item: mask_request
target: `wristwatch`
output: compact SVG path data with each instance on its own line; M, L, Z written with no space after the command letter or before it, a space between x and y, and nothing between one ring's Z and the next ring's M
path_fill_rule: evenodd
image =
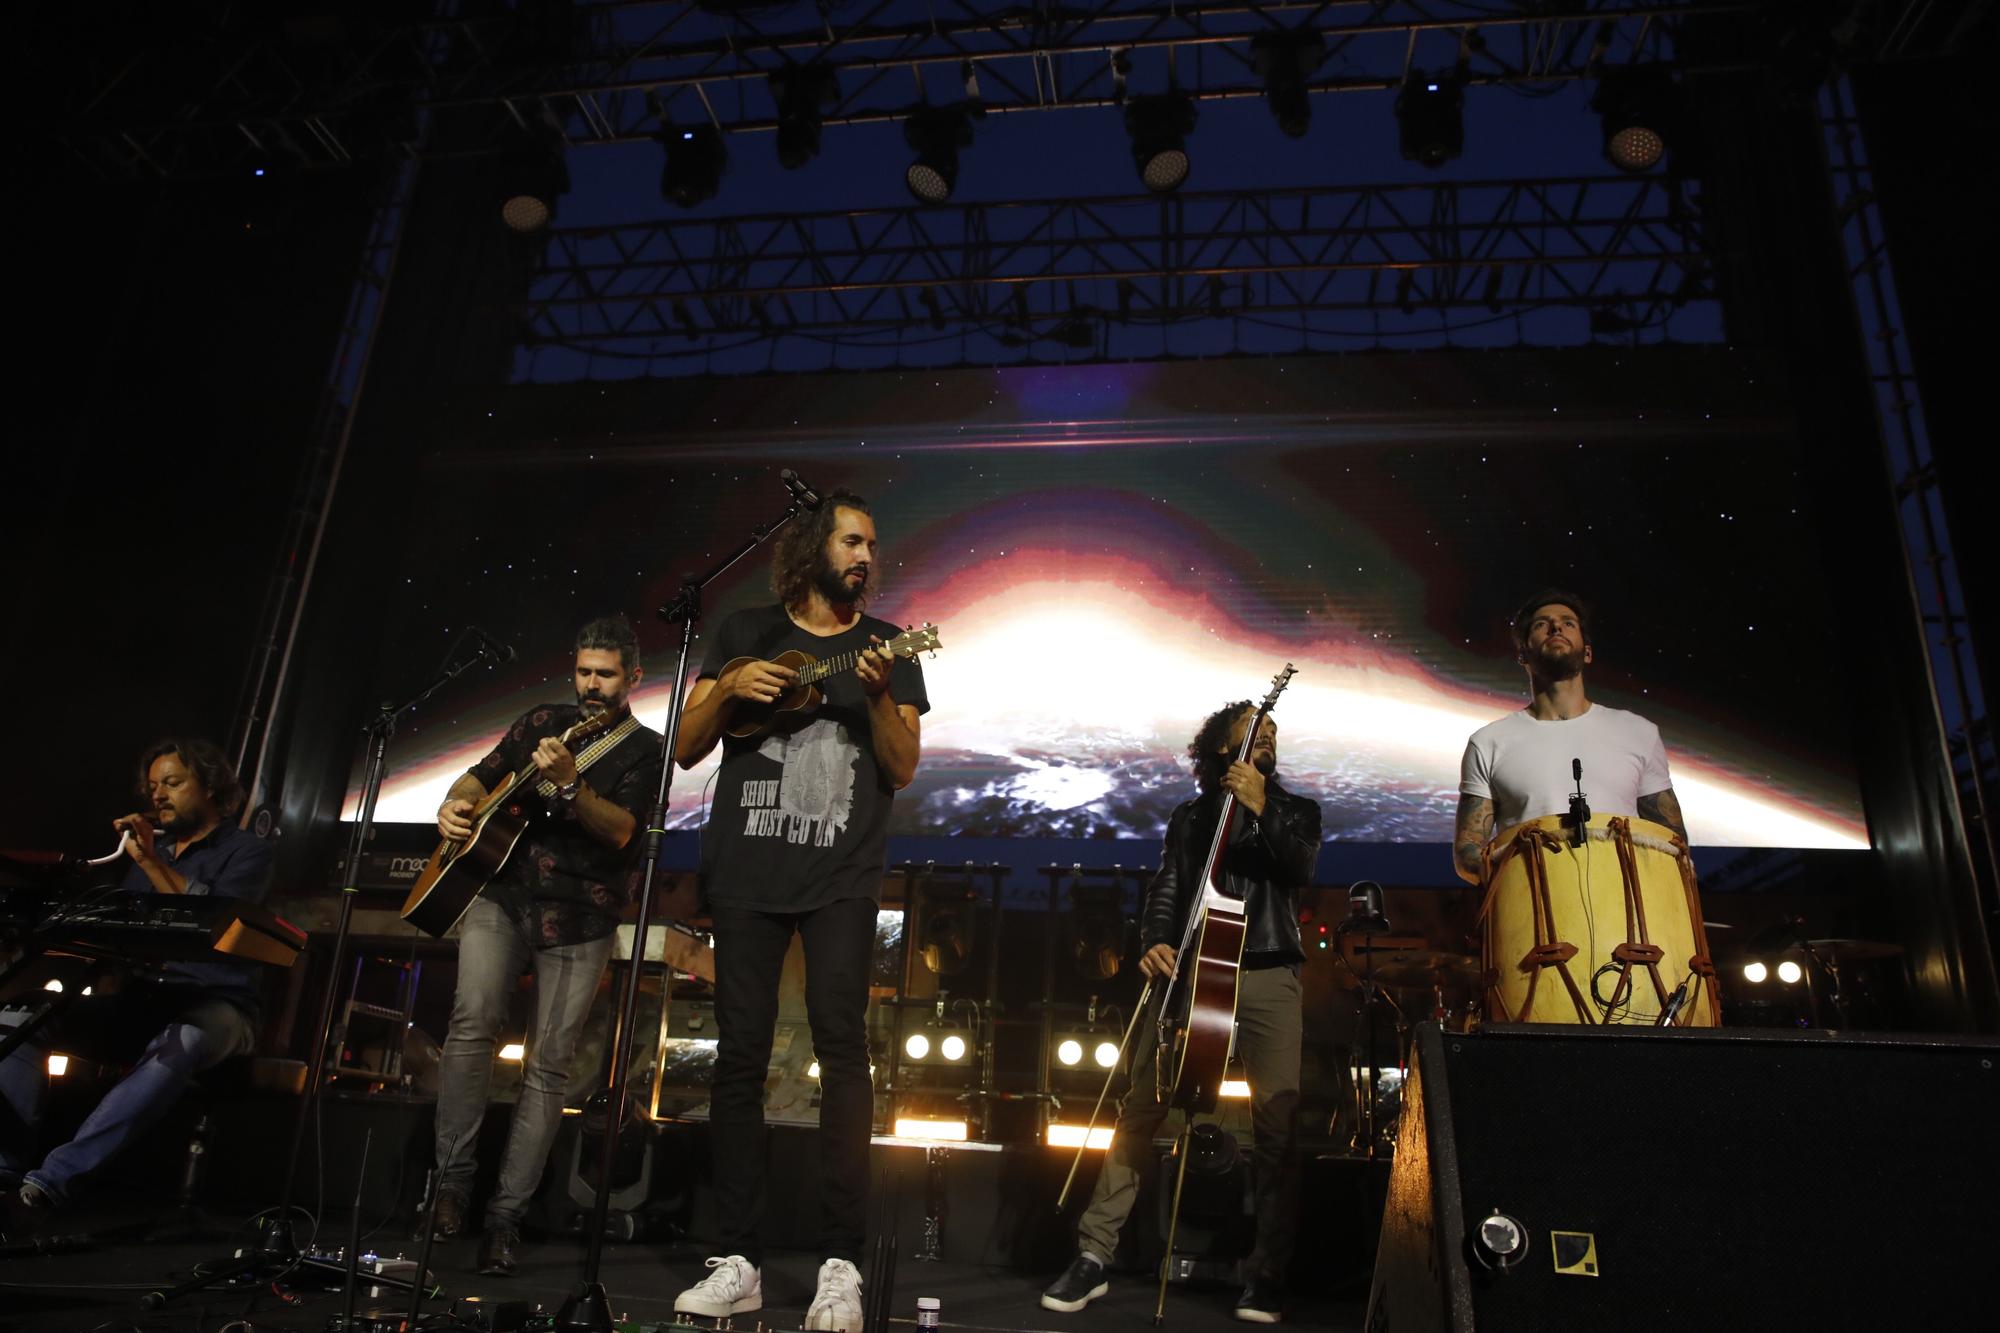
M574 801L580 790L582 783L580 776L571 782L557 788L556 792L557 798L566 804Z

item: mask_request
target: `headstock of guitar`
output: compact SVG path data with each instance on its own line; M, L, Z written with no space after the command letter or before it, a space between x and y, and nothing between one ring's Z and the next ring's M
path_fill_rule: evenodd
M924 652L934 652L941 648L938 626L928 622L922 626L910 628L882 645L898 657L912 658Z
M561 739L563 745L567 748L577 741L587 740L610 727L617 719L613 711L607 708L595 714L583 717L564 732Z
M1280 694L1285 690L1291 678L1296 672L1296 668L1288 662L1283 669L1272 678L1272 686L1260 705L1259 713L1268 713L1273 709Z

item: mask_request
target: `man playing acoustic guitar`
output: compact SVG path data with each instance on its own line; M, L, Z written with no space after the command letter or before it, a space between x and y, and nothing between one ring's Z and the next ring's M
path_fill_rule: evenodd
M806 1001L821 1089L821 1265L805 1328L858 1330L873 1091L864 1021L891 800L914 777L920 756L920 715L929 709L920 663L898 660L883 645L897 627L861 613L877 582L877 538L864 500L837 490L780 535L773 552L771 581L778 603L735 613L721 623L686 702L676 759L689 767L722 743L723 755L702 847L702 883L714 924L718 1048L710 1105L719 1241L708 1276L676 1298L676 1312L718 1318L762 1309L760 1224L765 1195L764 1090L776 1023L780 974L794 931L802 938L806 962ZM745 720L797 693L798 671L773 660L791 652L821 662L851 654L854 667L821 680L818 706L775 713L766 734L742 735Z
M487 1105L495 1045L520 974L533 970L535 995L523 1060L522 1084L476 1264L481 1274L511 1275L522 1217L542 1175L560 1120L575 1045L610 953L627 893L627 873L639 830L657 794L661 737L628 716L630 695L642 676L637 636L624 616L610 616L587 623L576 638L573 677L577 706L537 706L514 722L489 755L454 782L437 814L439 832L455 842L471 837L476 803L532 763L542 776L528 800L541 805L505 863L463 915L454 1010L440 1058L436 1148L440 1171L435 1212L438 1236L451 1237L462 1229L475 1173L473 1146ZM580 718L602 713L622 718L583 749L588 771L558 738Z
M1286 791L1276 777L1276 723L1267 716L1245 762L1232 762L1257 707L1241 701L1209 715L1188 748L1200 793L1174 810L1143 910L1141 971L1165 985L1200 881L1224 792L1235 795L1244 824L1235 831L1222 866L1223 893L1246 900L1246 935L1237 987L1235 1047L1251 1088L1254 1141L1252 1169L1258 1235L1234 1314L1244 1321L1275 1323L1282 1318L1283 1284L1293 1247L1298 1198L1297 1121L1302 1027L1298 893L1311 879L1320 845L1321 813L1315 801ZM1113 1140L1079 1225L1079 1255L1039 1299L1043 1308L1066 1313L1078 1311L1107 1291L1106 1272L1153 1155L1153 1139L1169 1108L1156 1095L1154 1017L1148 1014L1133 1050Z

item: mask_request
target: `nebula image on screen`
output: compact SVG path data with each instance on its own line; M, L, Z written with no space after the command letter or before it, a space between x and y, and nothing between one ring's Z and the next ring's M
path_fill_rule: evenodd
M882 583L868 611L903 625L936 623L943 648L922 662L930 697L919 776L894 804L894 835L1154 840L1192 785L1184 747L1204 716L1225 702L1259 699L1288 662L1298 671L1275 708L1284 781L1321 801L1329 839L1391 843L1449 842L1466 736L1527 700L1504 620L1522 596L1549 582L1574 587L1597 604L1592 700L1642 713L1661 726L1692 839L1699 845L1864 848L1868 838L1838 714L1845 684L1829 609L1817 588L1791 442L1782 430L1634 433L1630 439L1546 421L1375 420L1290 410L1271 370L1117 367L988 373L956 424L796 432L784 439L669 436L516 449L453 490L451 505L409 551L400 639L434 657L455 627L477 622L522 651L398 736L378 818L428 824L445 789L531 703L568 700L569 638L592 615L623 609L641 629L646 671L635 705L646 724L664 726L679 631L654 617L684 573L705 568L784 507L778 469L793 466L820 488L847 487L867 497L881 534ZM762 550L710 587L704 623L772 599ZM1162 412L1161 377L1206 374L1216 397L1260 395L1256 412ZM521 543L485 517L526 503L561 516L573 540ZM698 827L716 756L676 775L669 828ZM1563 471L1586 448L1596 481L1581 495ZM1724 471L1736 479L1725 502L1713 482Z

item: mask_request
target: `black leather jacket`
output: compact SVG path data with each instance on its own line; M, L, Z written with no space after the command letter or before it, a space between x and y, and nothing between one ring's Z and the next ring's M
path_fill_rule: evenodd
M1315 801L1285 791L1273 777L1266 781L1266 811L1233 837L1223 867L1224 893L1247 901L1245 964L1266 966L1303 959L1298 916L1299 891L1311 881L1320 845L1321 813ZM1147 893L1142 914L1142 942L1145 949L1161 942L1179 948L1193 888L1199 881L1212 839L1221 794L1212 792L1181 804L1170 818L1160 864ZM1238 818L1252 818L1240 808Z

